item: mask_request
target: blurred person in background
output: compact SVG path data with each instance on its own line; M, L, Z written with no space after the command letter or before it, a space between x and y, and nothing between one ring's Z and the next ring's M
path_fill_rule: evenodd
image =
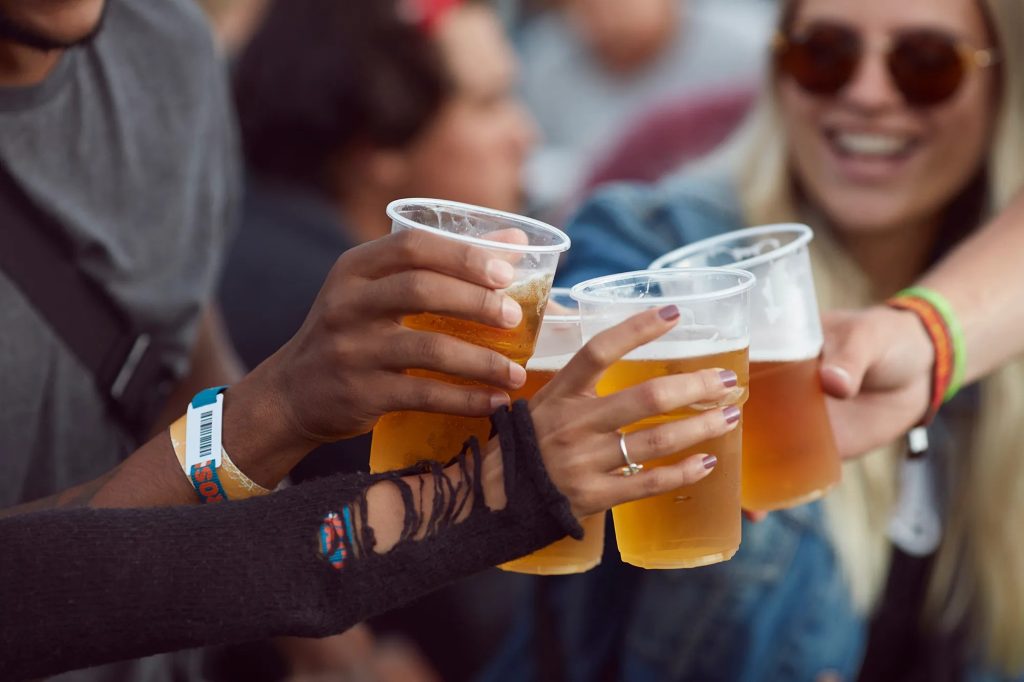
M1023 517L1024 365L1009 355L942 407L930 428L929 465L943 534L931 552L890 538L888 527L902 491L898 477L905 450L899 431L909 429L925 410L927 381L911 392L869 393L861 405L875 416L847 423L841 404L832 406L837 441L848 459L839 485L824 501L772 514L762 524L745 525L742 548L730 562L688 571L636 571L607 560L592 573L559 582L555 597L566 615L559 627L562 649L555 652L577 679L594 679L611 668L628 680L812 680L829 671L842 680L1010 680L1024 677L1024 557L1016 522ZM811 250L819 301L823 309L858 308L883 301L916 280L1024 189L1024 6L1014 0L918 0L896 4L877 0L795 0L783 3L771 80L749 121L725 149L700 164L654 186L619 185L597 193L572 221L573 250L558 277L562 284L644 266L673 247L748 225L801 220L816 228ZM910 369L923 378L930 374L933 355L914 314L880 308L868 335L890 359L881 379ZM852 317L826 313L823 385L837 397L848 397L828 364ZM961 317L998 317L1004 313L990 284L956 310ZM1003 339L975 337L967 356L986 356ZM598 663L580 664L596 644L615 653ZM500 662L524 660L522 649Z
M243 361L254 367L297 330L327 271L339 254L349 247L387 234L391 227L384 208L394 199L411 196L437 197L511 211L521 209L521 165L534 140L534 126L514 93L518 70L515 58L491 10L479 3L370 1L342 3L331 0L272 1L267 16L238 60L233 78L247 171L241 231L227 264L221 293L226 319Z
M764 52L772 24L773 7L766 3L735 0L564 0L559 6L528 23L518 41L523 68L523 92L528 106L537 120L543 137L541 146L529 161L527 180L530 203L541 208L558 208L582 184L603 152L623 133L632 119L664 101L738 84L753 85L762 73Z
M245 48L236 57L233 81L247 172L239 236L229 254L219 293L229 331L243 362L255 367L297 331L335 259L349 248L389 233L391 225L384 211L389 201L410 196L437 197L511 211L521 209L523 162L536 137L533 123L515 94L519 67L494 13L483 3L421 0L274 0ZM436 660L447 679L458 679L477 666L500 634L517 593L517 578L492 571L437 594L378 623L380 629L411 633ZM374 645L370 631L361 628L328 642L292 641L286 644L293 670L313 672L336 671L388 658L405 660L424 679L434 679L406 648ZM336 471L366 470L371 434L320 447L292 472L295 482ZM462 655L449 655L442 640L455 632L468 644ZM256 664L263 672L278 669L280 660ZM259 655L277 658L265 648Z

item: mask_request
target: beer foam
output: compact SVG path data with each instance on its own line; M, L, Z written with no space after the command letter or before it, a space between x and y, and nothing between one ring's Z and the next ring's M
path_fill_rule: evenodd
M816 358L820 355L822 347L820 342L810 341L800 344L796 347L780 349L767 349L759 348L755 342L750 345L750 362L793 362Z
M747 348L748 342L743 339L717 340L698 339L696 340L656 340L632 351L624 357L629 360L679 360L738 351Z
M538 371L557 372L567 365L570 360L574 357L574 353L568 353L564 354L542 357L531 357L526 366L527 370Z

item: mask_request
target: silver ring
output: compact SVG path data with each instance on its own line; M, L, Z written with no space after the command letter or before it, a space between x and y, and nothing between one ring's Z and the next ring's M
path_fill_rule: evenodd
M620 432L620 437L619 442L620 450L626 465L618 469L619 473L625 477L636 475L644 469L643 464L633 463L629 457L625 441L625 434Z

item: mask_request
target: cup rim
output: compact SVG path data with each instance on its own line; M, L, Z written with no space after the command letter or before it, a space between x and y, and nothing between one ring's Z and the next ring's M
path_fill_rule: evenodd
M570 248L571 240L565 232L547 223L523 215L455 201L439 199L410 197L394 200L387 205L386 214L394 221L410 229L422 230L448 238L496 250L520 253L562 253ZM400 209L417 204L447 209L458 209L500 218L527 225L554 235L560 241L550 245L516 245L492 241L470 236L457 234L418 223L400 214Z
M651 299L611 299L585 292L586 288L621 280L649 276L664 275L671 272L690 275L711 274L736 276L740 281L718 291L695 294L687 294L666 296L656 299L663 304L684 303L696 301L710 301L728 298L752 289L756 281L756 276L749 271L730 267L695 267L693 268L651 268L598 277L579 283L571 288L570 295L580 303L597 303L601 302L632 303L639 305L651 305Z
M667 265L699 251L739 238L776 233L797 233L797 238L786 244L766 253L719 267L730 269L747 269L786 256L809 243L813 238L813 230L804 223L778 223L752 227L726 232L722 234L695 242L671 251L654 260L650 265L650 269L680 269L675 266Z

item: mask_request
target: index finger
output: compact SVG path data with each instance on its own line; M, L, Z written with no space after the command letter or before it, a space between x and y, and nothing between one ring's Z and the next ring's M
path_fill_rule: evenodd
M644 311L594 336L551 381L548 387L549 391L562 390L573 392L582 392L593 388L602 372L631 351L661 336L676 324L680 316L678 308L674 305L667 305L660 308Z
M419 230L404 230L367 243L350 251L354 271L361 276L375 279L399 272L416 269L432 270L483 286L495 289L505 288L513 283L515 272L512 262L519 257L515 252L503 252L499 249L491 249ZM498 235L494 242L517 243L521 240L512 236Z

